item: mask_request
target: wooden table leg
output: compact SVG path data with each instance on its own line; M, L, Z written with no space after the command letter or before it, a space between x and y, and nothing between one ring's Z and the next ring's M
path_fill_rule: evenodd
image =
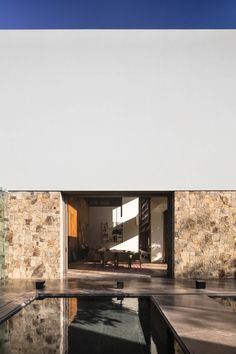
M130 270L132 267L132 262L133 254L129 254L128 262L128 266Z
M105 252L101 253L100 252L101 260L101 264L104 269L105 265Z
M116 252L114 255L114 266L117 267L119 266L119 253Z

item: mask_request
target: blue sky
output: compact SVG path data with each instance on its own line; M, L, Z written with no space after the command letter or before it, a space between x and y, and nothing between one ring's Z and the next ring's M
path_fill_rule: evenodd
M78 29L172 29L225 29L236 28L236 0L0 0L0 29Z

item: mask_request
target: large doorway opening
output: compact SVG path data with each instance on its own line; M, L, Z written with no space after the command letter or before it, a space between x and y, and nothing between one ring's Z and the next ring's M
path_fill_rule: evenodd
M173 278L173 192L63 192L63 199L65 203L65 242L65 256L69 271L90 275L99 274L108 274L147 275Z

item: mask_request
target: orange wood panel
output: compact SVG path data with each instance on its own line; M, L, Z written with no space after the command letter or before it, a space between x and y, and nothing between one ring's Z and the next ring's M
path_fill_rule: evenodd
M77 211L74 207L69 204L68 205L68 236L75 237L77 237L78 233L78 226L77 215Z

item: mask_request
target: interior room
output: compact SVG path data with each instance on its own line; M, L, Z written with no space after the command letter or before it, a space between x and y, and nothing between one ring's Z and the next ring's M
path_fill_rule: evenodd
M114 194L83 194L75 193L64 193L63 197L66 205L66 256L68 260L68 269L76 270L86 272L123 272L140 274L147 273L156 276L167 276L167 272L170 250L170 244L172 228L168 227L170 220L170 215L169 196L163 194L159 195L127 194L120 195Z

